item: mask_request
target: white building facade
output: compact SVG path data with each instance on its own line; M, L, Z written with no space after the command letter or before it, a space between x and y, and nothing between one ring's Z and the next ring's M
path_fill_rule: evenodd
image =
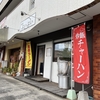
M91 25L93 25L93 18L94 16L99 14L98 10L100 5L99 0L43 0L45 1L37 0L23 0L17 5L18 6L12 10L7 16L3 17L1 22L0 25L1 26L0 33L0 37L1 47L5 46L6 48L5 56L4 60L8 60L9 62L9 50L16 48L20 48L20 55L23 51L25 56L25 49L23 49L24 43L23 41L31 41L33 63L31 71L31 75L37 75L42 73L43 77L48 79L53 82L58 83L58 70L57 57L60 57L63 50L63 54L65 49L71 50L71 27L81 23L86 23L87 33L93 33L93 30L88 31L88 27L90 28ZM90 41L88 45L92 44L91 43L93 35L89 36L88 35L88 39L90 37ZM93 78L93 71L91 66L91 78ZM0 5L0 6L2 10L4 3L3 5L3 0ZM67 56L67 60L70 61L71 56ZM22 71L21 67L23 66L21 64L18 72ZM91 53L91 48L93 47L88 46ZM91 58L90 62L94 61ZM41 73L41 66L43 67ZM93 83L92 80L90 85ZM66 54L65 56L62 57L66 57ZM92 55L89 56L92 57Z

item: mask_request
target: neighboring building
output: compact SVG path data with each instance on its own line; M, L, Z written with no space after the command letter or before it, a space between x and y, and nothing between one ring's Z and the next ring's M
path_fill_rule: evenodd
M89 85L85 85L86 92L87 90L90 95L93 95L95 100L96 100L100 99L99 95L100 89L100 79L99 75L100 71L99 64L100 66L100 55L99 57L100 45L99 41L100 39L100 33L99 35L100 29L99 23L100 21L100 14L99 10L100 8L100 4L99 0L73 0L43 0L45 1L37 0L22 0L22 1L15 9L11 10L10 10L8 15L5 15L5 12L2 12L0 18L1 19L0 40L1 44L0 45L1 49L5 45L5 55L4 60L6 60L10 62L10 52L14 52L15 55L20 56L22 52L22 60L21 64L19 68L19 72L22 74L24 72L25 64L25 42L30 41L31 41L32 53L32 57L33 61L32 67L30 71L30 75L37 75L42 74L44 78L48 78L50 81L58 83L58 72L57 57L61 57L66 60L70 62L71 58L70 52L71 48L71 27L75 26L82 23L86 23L86 31L88 47L89 51L90 65L90 78L91 80ZM75 87L76 91L77 89L81 90L81 85L77 83L75 83ZM1 6L3 2L7 0L3 0L0 4ZM91 88L91 87L93 84L93 92ZM8 7L12 7L9 3ZM0 49L0 55L2 55L2 53ZM17 51L21 51L20 52L16 54ZM14 0L12 0L12 3L14 3ZM1 9L5 7L0 6L2 8Z
M9 45L8 36L8 31L9 31L6 25L7 17L5 16L8 16L20 3L24 0L15 0L17 1L13 0L0 0L0 49L1 47L0 52L0 65L2 65L2 67L6 67L9 66L8 63L10 59L9 58L7 55L8 51L10 52L10 50L8 50L10 48L12 48L14 47L10 47L11 45L10 43ZM7 42L9 46L10 45L9 47L9 48L7 46L6 45ZM18 42L20 41L16 41L16 43ZM13 45L13 42L12 43Z

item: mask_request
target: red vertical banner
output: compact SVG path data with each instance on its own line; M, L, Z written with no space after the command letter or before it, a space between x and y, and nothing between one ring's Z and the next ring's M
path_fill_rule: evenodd
M88 49L87 45L86 34L85 26L83 23L83 25L73 28L72 33L73 31L73 51L74 55L73 58L74 72L74 81L80 83L85 84L89 84L90 78L89 80L90 76L90 69L89 60Z

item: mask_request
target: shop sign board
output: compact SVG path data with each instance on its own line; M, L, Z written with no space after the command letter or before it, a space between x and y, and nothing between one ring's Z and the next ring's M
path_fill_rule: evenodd
M36 21L36 13L32 14L34 15L28 15L29 17L22 21L20 27L20 31L23 31L28 28L34 25L35 25Z

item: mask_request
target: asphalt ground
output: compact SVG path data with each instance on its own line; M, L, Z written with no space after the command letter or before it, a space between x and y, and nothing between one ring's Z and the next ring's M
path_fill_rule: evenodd
M5 75L1 73L0 74L0 100L66 100L68 99L61 98L50 93L39 89L35 87L30 85L17 80L10 76Z

